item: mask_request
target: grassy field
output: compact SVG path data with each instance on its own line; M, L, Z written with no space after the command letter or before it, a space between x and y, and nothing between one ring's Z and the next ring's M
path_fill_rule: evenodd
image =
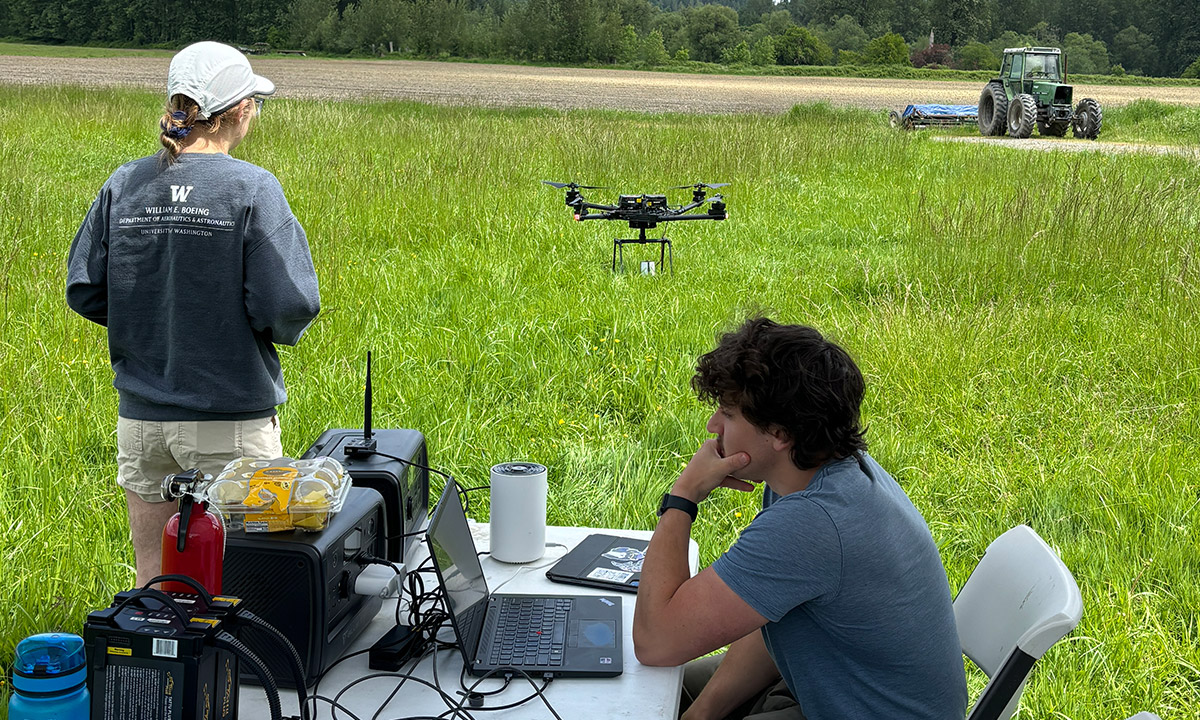
M1195 718L1200 707L1200 423L1200 201L1200 167L1179 157L1029 152L930 141L928 134L892 132L880 114L809 106L783 116L656 116L613 112L489 111L390 103L359 104L277 101L237 155L274 171L307 229L322 285L323 313L299 347L283 351L290 398L282 410L285 450L300 454L325 428L358 426L364 353L373 349L376 426L417 428L428 437L431 461L469 485L483 484L492 463L521 458L547 463L551 474L551 523L649 529L658 497L704 437L705 409L687 389L696 357L751 312L816 325L855 355L869 380L865 409L872 454L900 481L928 521L956 590L992 539L1011 526L1027 522L1059 551L1084 591L1084 621L1033 671L1020 718L1110 720L1149 708L1168 720ZM0 87L0 396L0 563L0 663L8 664L15 642L33 631L79 630L83 616L133 581L123 503L114 483L116 405L103 330L70 313L62 299L66 248L97 190L116 165L156 149L157 93ZM608 268L616 225L572 223L560 193L539 184L543 179L610 185L620 191L653 191L692 182L728 182L729 221L669 226L675 249L675 275L613 274ZM753 517L756 497L731 493L710 499L695 530L704 564L712 561ZM1106 140L1157 138L1154 119L1115 111L1106 116ZM482 497L472 513L487 519Z

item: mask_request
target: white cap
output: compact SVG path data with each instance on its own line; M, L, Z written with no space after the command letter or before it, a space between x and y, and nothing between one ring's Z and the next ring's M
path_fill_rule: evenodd
M253 95L272 95L275 91L274 82L253 73L249 62L243 53L232 47L221 43L205 41L193 44L183 49L173 57L168 71L167 90L168 102L175 94L182 94L196 101L199 106L199 117L206 119L233 106L238 102Z

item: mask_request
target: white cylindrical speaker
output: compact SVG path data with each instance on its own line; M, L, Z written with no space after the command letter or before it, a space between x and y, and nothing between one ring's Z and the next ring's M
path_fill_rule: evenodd
M548 485L546 468L540 464L527 462L509 462L492 466L490 476L490 553L492 558L507 563L528 563L543 557L545 549L546 511Z

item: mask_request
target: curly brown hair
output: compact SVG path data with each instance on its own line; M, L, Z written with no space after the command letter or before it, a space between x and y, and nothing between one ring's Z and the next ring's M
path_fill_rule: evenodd
M750 318L740 329L723 335L715 349L699 358L692 386L702 400L737 408L755 427L767 433L780 428L793 440L791 459L799 469L811 469L830 459L841 458L866 449L865 430L860 424L860 408L865 386L861 372L847 352L810 327L799 325L780 325L765 317Z

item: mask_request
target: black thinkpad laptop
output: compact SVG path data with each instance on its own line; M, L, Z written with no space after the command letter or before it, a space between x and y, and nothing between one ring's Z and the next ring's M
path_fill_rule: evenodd
M644 557L649 541L602 534L591 534L546 572L547 578L555 582L596 587L630 593L637 593Z
M456 484L449 481L432 516L427 535L431 556L445 592L452 623L468 672L478 676L498 668L518 668L533 676L610 677L622 674L622 605L620 597L576 596L493 595L489 592Z

